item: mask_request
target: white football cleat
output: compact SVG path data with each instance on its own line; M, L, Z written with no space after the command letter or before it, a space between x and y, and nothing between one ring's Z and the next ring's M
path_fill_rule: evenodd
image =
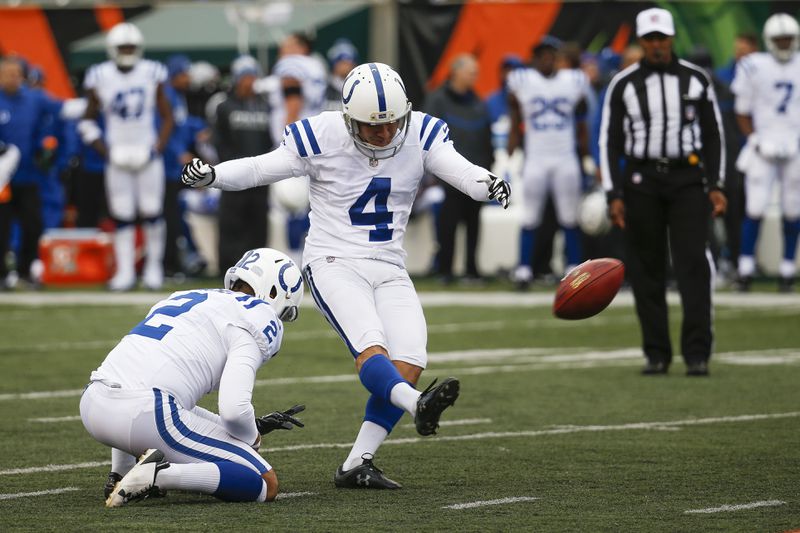
M142 499L147 496L151 489L155 486L156 477L159 471L171 466L165 459L163 452L157 449L148 449L140 458L136 465L117 483L105 503L106 507L119 507L131 501Z

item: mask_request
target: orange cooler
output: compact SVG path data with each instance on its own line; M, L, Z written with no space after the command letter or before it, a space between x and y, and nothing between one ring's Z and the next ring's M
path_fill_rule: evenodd
M77 229L49 229L39 240L39 255L44 265L41 282L45 285L64 285L104 283L110 279L114 269L113 235L93 228L81 228Z

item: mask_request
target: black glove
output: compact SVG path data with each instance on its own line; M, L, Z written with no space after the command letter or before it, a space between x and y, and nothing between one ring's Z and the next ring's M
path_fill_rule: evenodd
M510 184L505 181L501 178L490 173L485 178L478 180L487 184L488 190L488 198L491 200L496 200L501 204L504 209L508 209L511 192Z
M305 410L305 405L296 405L283 412L278 411L256 418L256 424L259 434L264 435L276 429L291 430L293 426L304 427L304 424L293 416Z
M195 158L184 166L181 173L181 179L183 183L192 187L207 187L215 181L216 176L214 167L205 163L200 158Z

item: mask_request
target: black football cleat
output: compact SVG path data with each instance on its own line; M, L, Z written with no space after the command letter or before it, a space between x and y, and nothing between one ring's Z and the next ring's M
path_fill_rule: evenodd
M148 449L139 459L137 463L115 486L110 495L106 500L106 508L119 507L127 503L147 498L154 490L158 490L156 483L156 478L159 471L167 468L171 465L165 458L164 453L157 449Z
M786 294L788 293L792 293L794 289L795 277L780 277L778 283L778 292Z
M436 378L420 396L417 402L417 411L415 419L415 426L418 433L423 436L434 435L439 425L439 420L442 412L448 407L454 404L459 395L460 384L458 379L450 377L443 380L438 386L434 386L437 382Z
M740 276L735 282L734 287L736 291L740 293L746 293L750 292L753 280L751 276Z
M108 499L108 498L114 490L115 487L118 482L121 481L123 476L115 472L109 472L107 480L104 487L104 499Z
M122 480L123 476L115 472L110 472L104 487L104 498L107 499L114 490L117 483ZM154 486L148 493L146 497L149 498L159 498L167 496L167 491Z
M386 477L383 472L373 464L373 454L365 453L362 457L363 463L347 471L343 471L341 465L334 474L334 482L336 487L341 488L353 488L374 489L378 490L385 489L401 489L402 485Z

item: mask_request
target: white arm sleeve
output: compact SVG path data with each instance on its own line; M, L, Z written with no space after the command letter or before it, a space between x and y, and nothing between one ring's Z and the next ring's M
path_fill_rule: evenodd
M300 158L285 147L281 145L273 151L258 156L231 160L215 165L216 178L211 187L227 190L238 191L274 183L287 178L308 174L303 163Z
M224 427L229 434L250 445L254 444L258 436L255 421L255 413L252 403L252 393L257 370L263 360L261 353L252 335L246 331L237 327L230 325L225 329L225 339L229 348L227 360L221 377L218 400L220 417Z
M440 144L430 151L425 160L425 171L435 175L446 182L477 201L488 201L488 185L477 180L487 178L489 171L479 166L473 164L455 150L452 143L448 142Z

